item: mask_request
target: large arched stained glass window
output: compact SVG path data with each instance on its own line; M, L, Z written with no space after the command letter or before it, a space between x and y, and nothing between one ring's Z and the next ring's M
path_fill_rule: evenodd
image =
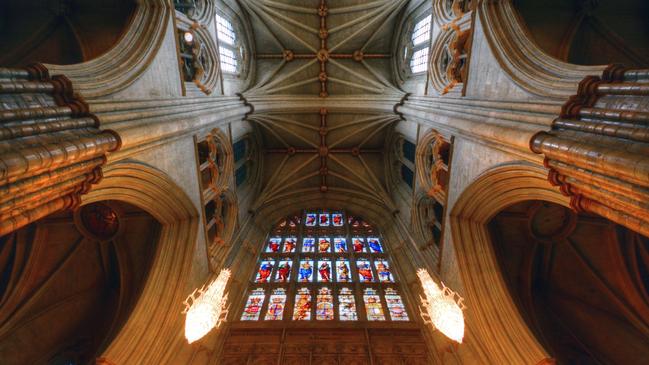
M277 224L267 238L250 281L250 286L242 312L239 319L245 321L410 321L390 259L382 238L376 228L358 217L349 217L342 211L328 211L316 210L288 217Z

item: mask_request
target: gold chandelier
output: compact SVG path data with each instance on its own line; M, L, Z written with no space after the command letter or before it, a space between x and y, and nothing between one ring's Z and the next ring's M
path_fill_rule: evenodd
M428 272L424 269L418 269L417 274L421 283L425 296L421 297L421 314L425 324L430 324L449 338L459 343L462 343L465 328L463 310L466 308L463 303L463 299L457 294L441 283L441 287L433 280Z
M196 290L190 294L184 303L186 307L183 313L186 314L185 329L185 337L189 343L195 342L210 332L213 328L217 328L224 322L228 312L227 305L227 296L224 292L232 272L228 269L223 269L215 280L208 285Z

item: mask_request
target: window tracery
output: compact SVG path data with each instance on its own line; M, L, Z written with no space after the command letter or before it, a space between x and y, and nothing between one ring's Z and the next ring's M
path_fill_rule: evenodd
M386 248L380 235L373 226L358 217L349 217L343 211L308 210L299 215L288 216L274 227L264 245L250 283L244 307L239 319L245 321L409 321L408 312L400 291L398 278L395 274Z
M177 31L177 35L179 51L179 59L182 77L185 83L194 83L204 94L210 94L216 85L216 75L217 73L215 59L214 46L202 27L195 24L191 26L181 23Z
M432 14L428 13L424 17L419 19L415 24L412 31L410 39L410 47L412 51L408 52L408 48L406 48L405 54L411 54L410 59L410 70L412 74L418 74L426 71L428 66L430 45L430 41L432 30L431 23L432 25Z
M255 162L256 146L252 135L248 134L234 143L233 146L234 168L235 186L238 188L242 186L252 179L254 176L253 170Z
M220 131L216 129L204 135L196 138L196 151L202 204L204 209L203 214L208 258L211 268L216 268L225 244L229 241L233 233L236 222L236 199L231 189L233 177L233 151L227 137Z
M434 247L440 248L443 237L443 231L450 173L452 146L452 139L449 141L436 131L432 130L421 138L416 151L417 179L419 188L418 199L415 207L413 223L421 238L423 248Z

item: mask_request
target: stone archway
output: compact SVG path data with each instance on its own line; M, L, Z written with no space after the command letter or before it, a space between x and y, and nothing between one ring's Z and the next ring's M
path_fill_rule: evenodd
M485 172L464 191L450 213L450 223L456 255L465 290L465 300L470 304L467 313L467 324L471 331L479 340L485 357L493 364L536 364L550 357L525 323L510 295L506 284L501 274L488 229L488 225L494 215L506 207L517 202L533 199L546 201L569 207L568 199L546 181L547 171L540 167L521 162L503 165Z
M170 363L175 355L173 350L183 340L182 335L183 317L180 313L181 304L191 289L187 288L197 237L199 218L198 212L185 192L162 172L142 163L133 161L125 161L109 165L104 170L104 178L90 193L83 197L83 204L109 199L123 201L146 210L158 220L162 226L157 251L154 255L152 267L139 300L121 331L101 357L115 364L140 363Z

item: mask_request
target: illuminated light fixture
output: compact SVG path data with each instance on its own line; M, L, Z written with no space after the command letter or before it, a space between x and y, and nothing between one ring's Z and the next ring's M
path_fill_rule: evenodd
M190 32L188 31L183 34L183 38L186 43L189 44L193 43L194 37L194 35Z
M214 328L218 328L224 320L228 312L226 305L227 301L227 296L224 292L232 272L228 269L223 269L215 280L208 285L196 290L190 294L184 303L186 307L183 313L186 314L185 329L185 336L189 344L203 337Z
M419 269L417 273L424 291L425 297L421 297L421 314L425 324L430 324L435 328L451 339L459 343L462 343L465 328L463 310L466 308L463 303L463 299L457 294L441 283L441 287L435 283L428 272L424 269Z

